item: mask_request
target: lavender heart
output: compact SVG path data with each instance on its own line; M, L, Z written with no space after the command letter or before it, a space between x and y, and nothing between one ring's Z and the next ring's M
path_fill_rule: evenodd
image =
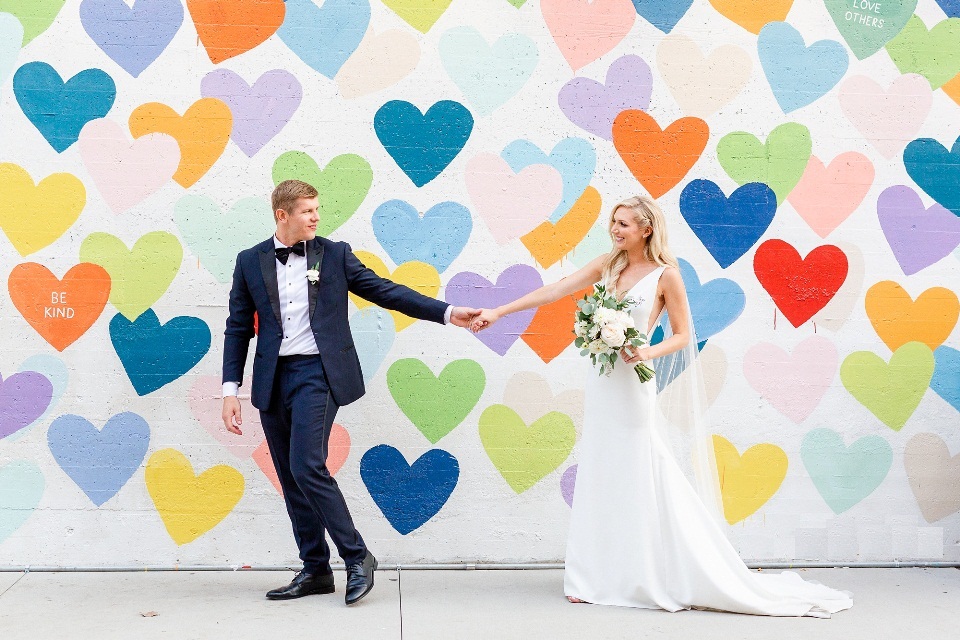
M201 92L204 97L218 98L228 104L233 116L233 125L231 137L240 149L251 158L282 130L299 107L302 97L302 86L295 76L286 70L276 69L266 72L257 79L251 88L242 77L230 70L220 69L206 74L201 83Z
M542 280L538 271L532 267L525 265L513 265L502 272L494 284L482 276L472 272L462 272L455 275L448 283L446 289L446 301L456 306L464 306L478 308L495 308L522 296L542 286ZM536 312L535 308L505 316L492 326L476 334L480 341L499 355L504 355L530 324Z
M878 197L877 208L880 225L896 259L905 275L911 275L937 262L951 253L960 243L960 217L937 203L925 209L920 196L909 186L897 185L886 188Z
M561 490L561 494L568 506L572 507L574 498L576 479L577 477L578 465L574 464L563 473L560 482Z
M629 109L646 110L650 103L652 88L652 75L649 65L640 57L633 55L625 55L613 62L609 68L606 77L606 84L587 78L580 77L572 79L561 88L558 97L560 109L573 124L603 139L612 140L612 123L620 112Z
M53 393L53 386L50 380L38 372L27 371L13 374L5 380L0 375L0 439L8 436L28 426L44 414L52 399Z
M79 9L81 24L93 41L115 62L134 77L138 77L167 47L183 23L184 9L180 0L139 0L131 7L122 0L83 0Z

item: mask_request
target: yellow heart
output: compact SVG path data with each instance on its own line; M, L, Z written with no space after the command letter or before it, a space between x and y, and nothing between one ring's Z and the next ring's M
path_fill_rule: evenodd
M601 196L594 187L588 186L569 211L556 222L545 221L521 238L521 242L525 245L537 262L544 268L548 268L561 259L576 247L584 238L598 218L601 210Z
M75 223L86 204L86 194L84 184L73 175L65 173L51 174L35 185L28 171L15 164L3 162L0 166L0 227L21 256L27 256L53 243Z
M713 438L725 517L729 524L734 524L745 519L754 513L776 493L785 477L788 465L787 456L781 448L772 444L759 444L749 448L741 456L734 445L720 435L714 435Z
M404 285L428 297L435 298L440 289L440 279L438 271L431 265L417 261L410 261L398 266L392 275L384 262L377 255L364 251L357 251L353 254L366 266L379 276L390 279L396 283ZM396 311L389 311L394 320L397 333L411 325L417 320ZM351 293L350 298L360 310L374 304Z
M923 342L932 350L936 350L951 334L960 316L960 301L954 291L941 287L935 287L925 290L914 300L902 286L890 280L877 283L868 290L865 297L866 313L878 335L891 351L895 351L908 342Z
M228 465L217 465L196 476L190 461L179 451L169 448L155 452L148 460L145 472L146 486L157 510L172 539L179 545L189 543L213 528L231 512L244 493L244 478L240 472Z

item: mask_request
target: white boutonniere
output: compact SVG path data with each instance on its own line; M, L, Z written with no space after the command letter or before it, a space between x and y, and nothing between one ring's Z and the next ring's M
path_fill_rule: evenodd
M317 262L312 268L307 270L306 275L308 281L312 284L316 284L319 279L319 262Z

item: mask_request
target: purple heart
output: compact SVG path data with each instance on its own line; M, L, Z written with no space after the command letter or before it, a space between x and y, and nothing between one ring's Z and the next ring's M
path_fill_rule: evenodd
M960 218L938 203L925 209L920 196L910 186L898 185L886 188L878 197L877 208L880 225L891 249L905 275L911 275L937 262L951 253L960 243Z
M26 427L42 416L50 404L53 394L53 386L50 380L38 372L28 371L14 374L5 380L0 375L0 438L4 438Z
M574 464L563 473L560 481L561 493L566 503L571 507L573 506L574 493L578 468L578 464Z
M561 88L558 97L560 109L570 121L579 127L603 139L612 140L612 127L615 117L624 110L633 109L646 110L649 105L652 91L652 75L649 65L640 57L633 55L625 55L613 62L607 72L605 85L592 79L580 77L572 79Z
M206 74L201 83L201 92L204 97L218 98L229 106L233 116L232 139L249 157L253 156L281 131L299 107L302 97L302 87L297 78L287 71L279 69L264 72L251 88L235 71L221 69Z
M132 8L122 0L83 0L79 10L82 26L94 42L113 60L122 68L135 77L139 76L166 48L182 25L184 17L183 3L179 0L137 0Z
M501 272L495 285L482 276L472 272L462 272L455 275L448 283L446 289L446 301L456 306L464 306L478 308L494 308L512 301L542 286L542 280L538 271L534 268L527 265L514 265ZM510 347L522 334L530 324L536 312L535 308L505 316L492 326L475 335L485 345L501 356L506 354Z

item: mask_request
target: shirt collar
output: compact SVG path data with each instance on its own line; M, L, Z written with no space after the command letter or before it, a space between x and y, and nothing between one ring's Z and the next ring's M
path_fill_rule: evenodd
M286 244L285 246L274 234L273 238L274 244L275 249L282 248L286 248ZM306 248L305 244L304 244L304 249L306 253ZM305 241L300 241L302 242L300 243L305 243Z

